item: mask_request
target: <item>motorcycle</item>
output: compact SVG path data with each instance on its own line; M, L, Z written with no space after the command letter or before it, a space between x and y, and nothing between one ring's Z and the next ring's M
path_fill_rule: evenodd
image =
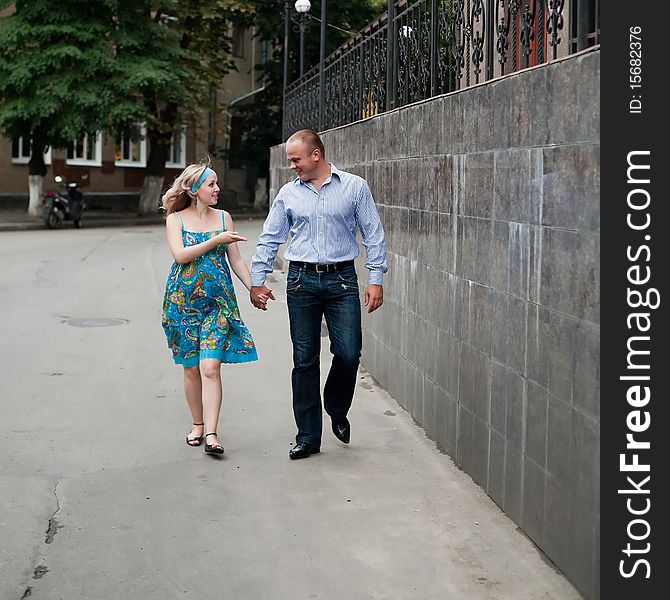
M47 227L53 229L61 227L64 221L72 220L75 228L80 228L82 215L86 207L86 204L82 193L78 188L78 183L73 180L64 184L66 193L49 191L44 195L42 202L42 214ZM54 179L56 183L63 184L64 180L62 176L58 175Z

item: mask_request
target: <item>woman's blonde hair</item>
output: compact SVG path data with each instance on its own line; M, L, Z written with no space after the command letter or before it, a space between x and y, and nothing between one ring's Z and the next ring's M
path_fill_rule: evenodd
M182 210L189 206L197 197L197 193L191 192L191 186L197 182L206 168L210 167L209 161L201 163L189 165L177 176L172 185L162 197L162 207L168 214Z

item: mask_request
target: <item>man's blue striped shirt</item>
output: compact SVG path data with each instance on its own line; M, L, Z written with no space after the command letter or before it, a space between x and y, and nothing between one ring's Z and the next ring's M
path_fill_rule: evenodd
M370 270L368 283L382 285L383 275L387 270L384 230L368 184L363 178L338 169L330 163L331 175L323 184L318 193L310 182L303 182L298 178L284 185L276 196L264 225L250 269L252 285L259 286L264 284L280 245L286 242L290 233L291 239L284 255L285 260L322 264L327 264L356 259L359 253L355 230L360 229L366 253L365 267Z

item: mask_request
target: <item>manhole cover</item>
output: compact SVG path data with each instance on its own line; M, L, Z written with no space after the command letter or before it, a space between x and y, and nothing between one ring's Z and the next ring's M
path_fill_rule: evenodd
M65 321L68 325L79 327L107 327L111 326L124 325L128 323L128 320L117 318L85 318L83 319L69 319Z

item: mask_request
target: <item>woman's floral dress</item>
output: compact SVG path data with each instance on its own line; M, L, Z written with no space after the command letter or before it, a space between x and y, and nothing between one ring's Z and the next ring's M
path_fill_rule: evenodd
M197 366L202 359L213 358L226 363L237 363L257 360L257 353L251 335L240 316L229 267L225 257L225 245L219 245L187 264L173 263L166 285L162 313L162 323L175 363L188 367ZM176 213L182 224L183 243L185 247L203 242L225 230L224 213L221 211L223 228L219 230L204 232L186 231L180 215Z

